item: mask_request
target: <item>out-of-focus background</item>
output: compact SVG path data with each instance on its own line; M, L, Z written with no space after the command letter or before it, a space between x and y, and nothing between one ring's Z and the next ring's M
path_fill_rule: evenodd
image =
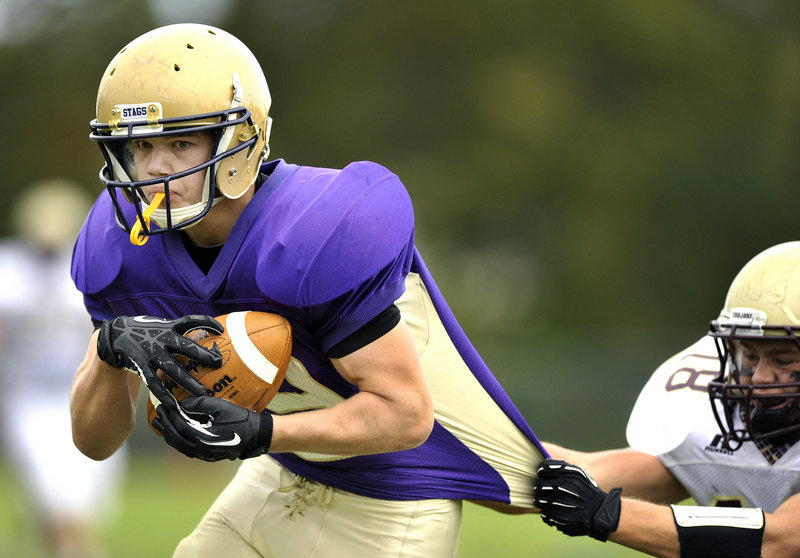
M700 337L719 310L734 273L755 253L777 242L797 239L800 117L800 5L791 0L695 0L605 2L542 0L364 2L355 0L117 0L4 0L0 5L0 97L3 115L0 196L10 201L35 179L57 176L76 181L94 195L100 192L98 148L87 139L101 73L118 49L152 27L180 21L199 21L223 27L249 45L263 65L273 96L272 156L303 164L337 167L361 158L381 162L399 174L416 204L418 245L465 330L541 438L586 450L625 445L624 426L639 389L659 362ZM140 423L130 443L134 471L159 469L179 480L182 464ZM0 203L0 235L10 235L10 205ZM170 531L162 522L151 529Z

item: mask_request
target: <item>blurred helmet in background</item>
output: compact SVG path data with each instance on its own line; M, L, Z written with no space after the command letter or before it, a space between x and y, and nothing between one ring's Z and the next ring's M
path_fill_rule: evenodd
M87 191L77 183L65 178L47 178L33 183L24 188L13 204L11 223L15 234L32 244L46 251L54 251L73 244L80 229L84 222L93 200Z

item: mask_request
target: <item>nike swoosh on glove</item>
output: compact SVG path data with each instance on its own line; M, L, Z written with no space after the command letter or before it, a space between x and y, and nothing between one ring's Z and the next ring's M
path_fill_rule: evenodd
M258 456L268 452L272 436L273 422L272 415L267 412L258 413L251 411L224 399L206 396L200 397L186 397L180 403L180 407L166 407L162 405L157 407L157 417L152 420L153 427L161 432L168 444L188 457L211 461L242 459ZM199 415L207 415L199 419L193 418Z

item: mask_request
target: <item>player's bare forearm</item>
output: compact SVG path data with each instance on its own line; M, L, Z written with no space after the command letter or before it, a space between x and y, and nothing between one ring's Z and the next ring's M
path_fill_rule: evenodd
M429 435L432 422L427 420L427 412L423 407L411 406L402 407L370 392L362 392L330 408L274 417L273 434L269 452L301 451L337 455L366 455L411 449L421 444Z
M617 530L609 535L609 540L633 549L641 551L653 556L668 558L680 558L680 545L672 511L670 507L623 497L619 525Z
M112 367L98 357L96 349L98 332L95 332L90 341L84 361L80 365L73 381L70 404L73 438L75 445L82 453L95 460L105 459L114 453L122 444L132 431L135 417L135 406L141 384L138 378L132 374Z
M609 540L654 556L677 558L681 555L675 520L671 508L637 500L623 498L620 522L617 531L610 535ZM787 558L799 556L800 550L800 532L797 519L800 512L800 495L795 495L782 504L773 514L765 514L764 533L760 554L765 558Z
M553 457L577 465L585 470L599 485L602 489L607 491L616 486L622 486L626 496L663 504L677 503L688 497L686 490L660 461L656 457L628 448L624 448L592 452L583 452L544 442L544 446Z
M788 558L800 555L800 506L800 494L795 494L778 507L773 514L765 514L765 526L762 544L762 557L767 558Z
M672 510L668 507L630 499L623 499L619 528L608 539L614 542L656 556L678 558L681 554L675 522ZM800 532L797 519L800 512L800 495L795 495L782 504L773 514L765 514L764 532L761 553L764 558L790 558L800 555Z
M660 504L668 504L677 503L689 497L687 491L665 466L654 456L628 448L597 453L596 457L586 468L587 472L596 480L601 487L607 490L615 486L622 486L626 497L640 499Z
M402 323L379 339L343 358L333 360L333 364L342 376L361 390L356 395L329 408L275 417L270 452L307 451L340 455L361 455L403 450L418 446L427 439L433 426L433 407L430 393L415 350L406 327Z

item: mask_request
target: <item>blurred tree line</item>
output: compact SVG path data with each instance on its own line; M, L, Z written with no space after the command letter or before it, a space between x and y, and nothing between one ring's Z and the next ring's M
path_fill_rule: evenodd
M365 2L357 0L218 0L213 23L232 32L249 45L263 65L273 96L272 156L303 164L337 167L361 158L381 162L400 175L416 203L419 247L466 330L541 437L589 449L624 442L624 424L638 390L657 364L700 336L721 307L728 284L747 259L773 243L795 239L800 107L800 5L793 1L693 0L607 2L539 0ZM3 109L1 194L7 199L36 178L67 175L99 193L100 151L87 139L99 78L117 49L148 29L177 20L200 21L195 3L124 0L7 0L5 37L0 37L0 105ZM167 17L157 5L189 5L190 10ZM7 204L1 204L0 234L7 233Z

